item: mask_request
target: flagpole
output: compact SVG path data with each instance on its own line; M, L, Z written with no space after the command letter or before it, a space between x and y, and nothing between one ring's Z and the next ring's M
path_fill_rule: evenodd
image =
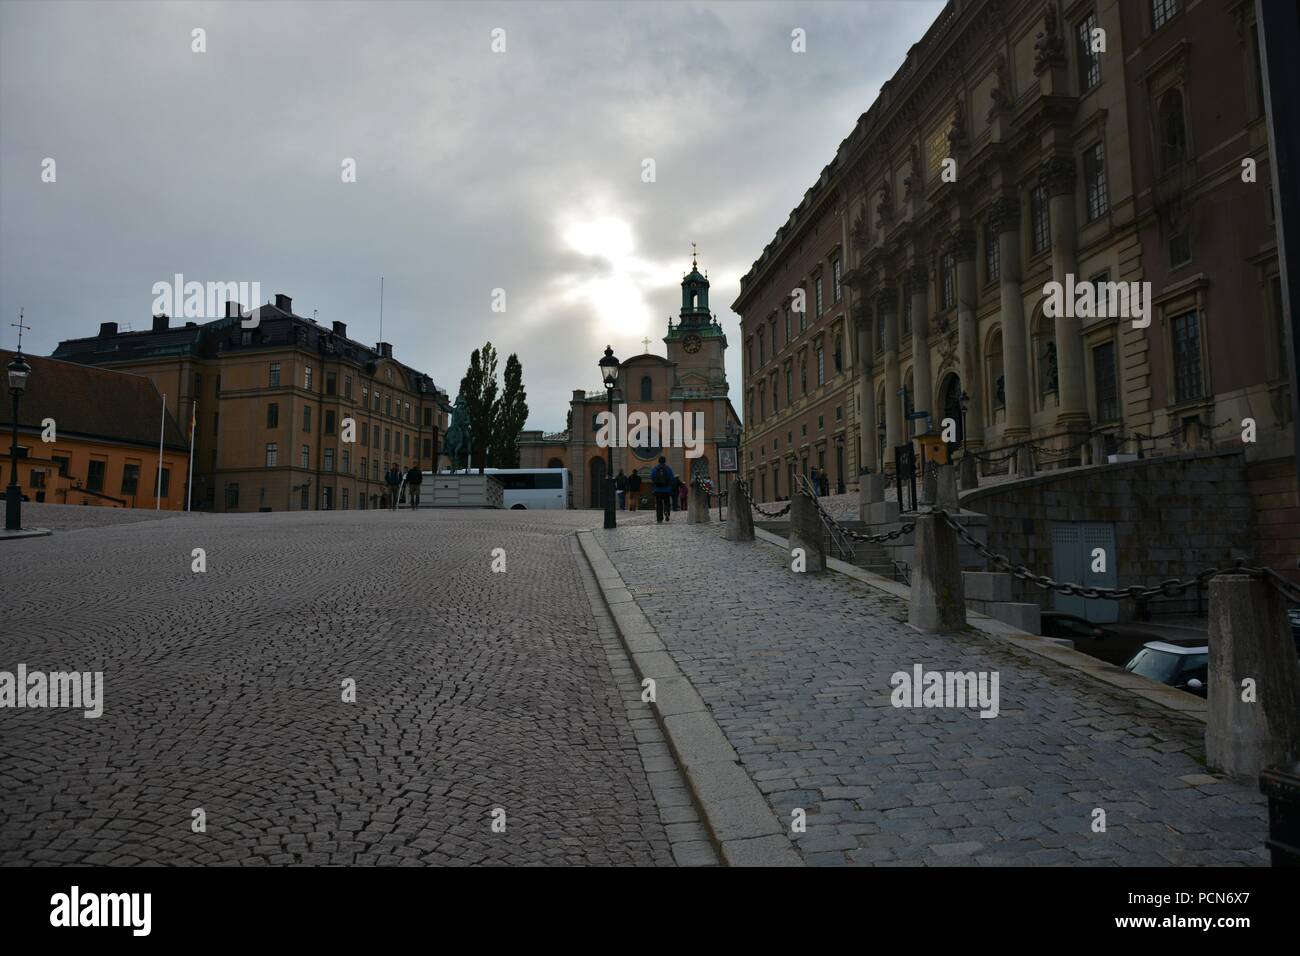
M160 423L160 438L158 464L158 470L156 480L156 510L160 510L161 490L161 478L163 463L163 446L165 429L166 413L166 394L162 394L162 407Z
M193 461L194 439L197 422L197 402L195 400L192 411L191 440L189 458L187 486L186 507L187 512L191 511L192 489L192 471Z

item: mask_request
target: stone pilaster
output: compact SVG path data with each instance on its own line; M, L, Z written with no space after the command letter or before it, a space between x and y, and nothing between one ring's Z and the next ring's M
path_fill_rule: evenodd
M860 465L877 474L881 469L878 452L874 382L872 376L872 364L871 317L864 312L858 319L856 328L858 355L857 376L861 411L858 417L859 437L863 460Z
M884 322L885 370L886 436L885 465L891 473L894 469L894 448L901 443L901 424L903 417L901 398L898 393L901 383L899 360L898 289L887 285L879 293L877 313L879 321Z
M1003 371L1006 408L1006 424L1003 434L1003 441L1012 441L1028 436L1030 419L1027 338L1021 287L1020 204L1017 197L1007 196L995 202L991 218L999 238L1000 302L1003 349Z
M912 315L913 407L915 411L927 411L935 416L931 369L929 335L929 303L928 288L929 274L924 263L916 262L909 271Z
M955 261L956 277L958 337L958 349L962 387L969 397L965 429L965 441L972 450L982 447L984 426L982 393L983 381L976 311L977 296L975 265L975 240L973 231L968 228L959 228L953 232L949 247Z

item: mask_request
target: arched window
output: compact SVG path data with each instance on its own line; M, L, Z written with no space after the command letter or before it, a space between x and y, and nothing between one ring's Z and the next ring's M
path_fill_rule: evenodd
M640 396L642 401L648 401L652 400L652 393L653 389L652 378L648 375L641 378L641 394Z
M1176 89L1166 93L1160 101L1158 112L1158 138L1161 169L1166 172L1183 163L1187 153L1186 132L1182 92Z

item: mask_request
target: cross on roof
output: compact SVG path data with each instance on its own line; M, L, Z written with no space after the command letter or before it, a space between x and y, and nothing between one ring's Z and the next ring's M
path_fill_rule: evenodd
M692 241L692 261L693 269L697 267L697 254L696 243Z
M30 329L31 327L27 326L23 323L24 311L21 307L20 310L19 321L16 323L10 323L11 327L15 327L19 329L18 336L17 352L21 352L21 344L22 334L25 329Z
M648 337L643 338L642 343L646 352L648 352L651 342L650 338Z

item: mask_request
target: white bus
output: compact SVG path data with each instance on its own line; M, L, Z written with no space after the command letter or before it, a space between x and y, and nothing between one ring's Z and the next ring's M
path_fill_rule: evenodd
M566 509L572 507L571 496L572 492L569 470L562 468L513 469L489 468L484 469L484 473L493 476L502 484L504 491L504 506L508 509Z

